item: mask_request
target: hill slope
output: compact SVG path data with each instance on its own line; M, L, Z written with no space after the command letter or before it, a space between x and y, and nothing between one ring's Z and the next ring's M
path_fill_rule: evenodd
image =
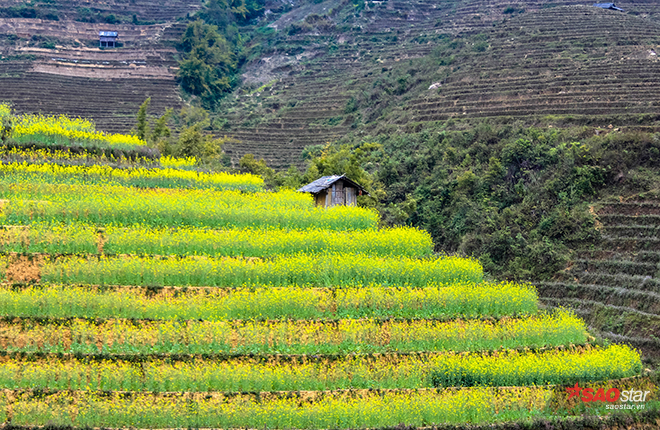
M1 224L0 265L0 422L7 426L63 428L211 428L344 429L429 428L538 428L552 420L567 428L591 421L603 424L622 419L620 414L569 396L565 386L587 385L618 397L616 390L657 390L656 380L644 370L639 352L625 345L598 345L579 318L567 311L540 311L536 288L526 283L487 281L480 263L473 259L434 254L430 234L413 227L378 228L380 214L369 208L351 206L317 207L311 195L290 190L268 191L262 178L253 175L206 172L189 159L108 158L92 151L98 145L139 149L147 143L130 135L97 135L86 120L22 116L14 121L43 125L7 140L14 148L0 165ZM650 397L635 421L653 423L658 414L659 400ZM52 152L31 148L35 139L75 144Z
M546 7L534 2L519 2L516 6L482 2L389 2L372 3L357 14L347 15L346 9L327 1L305 11L307 15L295 9L271 23L278 31L245 68L244 79L248 85L226 101L220 114L227 119L230 133L242 142L226 146L235 163L244 153L253 153L277 169L302 162L297 156L305 146L324 144L349 133L389 123L404 131L407 124L458 118L478 118L523 119L529 122L546 115L570 116L570 120L581 122L609 121L614 116L660 113L660 98L651 89L658 80L656 47L660 40L660 26L649 12L650 4L630 4L631 13L622 13L586 6L564 6Z
M657 132L660 103L657 64L660 41L660 27L654 1L620 3L626 13L598 9L576 1L432 1L428 0L356 2L329 0L322 2L299 1L285 7L269 1L266 16L245 29L254 38L243 71L244 84L224 100L217 114L226 126L218 132L237 138L224 146L234 165L249 152L278 169L305 164L301 156L306 147L329 143L343 138L352 142L423 130L442 122L445 131L470 130L476 123L562 127L567 124L589 125L569 137L588 140L610 124L614 142L618 125L630 132ZM129 130L139 104L150 95L155 112L182 105L175 82L176 52L173 46L186 24L171 22L199 9L201 2L164 2L157 16L152 14L154 2L138 1L128 4L117 1L94 7L88 2L40 2L38 18L0 18L3 33L0 69L0 99L11 100L18 111L40 111L92 116L102 130ZM653 284L654 256L621 253L617 246L606 246L600 251L631 264L604 262L581 254L574 265L577 275L542 285L540 292L548 304L575 304L596 331L615 339L631 339L654 355L658 347L649 330L657 328L657 309L649 306L656 292L641 287ZM432 210L456 221L451 251L466 251L466 221L462 219L473 193L472 172L491 163L484 148L516 133L489 136L488 129L483 138L464 139L463 146L475 145L445 169L431 172L420 168L432 158L408 165L402 161L392 171L398 174L407 169L415 174L451 178L444 189L423 183L414 191L394 180L388 190L393 205L419 191L420 199L438 201ZM125 47L101 51L94 46L98 29L118 29ZM116 12L120 19L160 21L147 25L86 23L87 7L95 20ZM522 157L516 168L521 177L520 189L533 186L535 170ZM454 213L445 200L451 186L464 187L466 196ZM437 160L451 158L457 151L432 145L430 137L423 143ZM609 277L584 279L584 272L605 269ZM442 219L435 217L434 236L443 239ZM628 279L630 266L650 279ZM514 191L518 177L510 175L501 180ZM622 230L622 225L606 225L606 232ZM464 168L466 176L452 177L453 171ZM631 283L630 291L620 289L622 280ZM0 6L7 9L18 3L5 1ZM56 15L59 20L42 20L47 14ZM514 202L492 209L501 212ZM439 240L438 246L446 250L447 241ZM608 175L620 174L606 165ZM618 321L611 314L624 311ZM424 217L417 213L411 219L418 221ZM628 134L619 140L634 141ZM596 191L587 198L597 201ZM535 201L527 206L536 211Z
M660 340L657 335L660 331L660 289L658 281L658 217L660 209L656 201L643 200L604 204L598 212L602 230L602 240L598 245L582 250L567 269L559 273L554 282L538 283L539 293L544 303L553 306L566 306L576 309L590 325L593 332L617 342L626 342L643 350L649 359L660 360Z
M242 74L244 85L219 109L231 135L241 141L225 147L235 164L245 153L254 153L276 168L303 164L300 155L306 146L326 144L379 119L403 126L411 122L443 120L448 118L527 117L533 114L578 115L634 113L658 113L654 92L646 90L657 80L654 68L658 38L657 12L652 1L619 4L627 13L596 9L574 0L553 2L527 1L510 2L474 0L353 2L332 0L317 2L298 0L286 6L274 1L265 2L266 15L242 30L254 40ZM200 10L201 0L156 2L145 0L131 2L37 1L26 7L24 2L0 0L0 27L6 35L0 42L3 60L0 66L0 99L13 102L17 110L92 116L103 130L120 131L129 129L139 104L150 95L155 113L182 105L175 82L176 54L173 46L186 24L177 22ZM118 30L124 48L102 52L95 47L98 29Z
M92 117L101 129L114 132L126 131L134 125L134 117L140 105L147 97L151 97L153 111L160 114L168 107L179 108L182 104L175 78L177 66L175 45L185 28L185 23L175 21L200 8L201 1L180 2L176 1L154 2L149 1L123 2L47 2L35 4L36 18L11 17L14 15L32 15L19 7L25 2L2 1L0 8L0 30L4 36L0 40L0 100L11 102L18 112L39 112ZM118 31L122 48L102 50L98 48L98 30ZM147 21L154 23L150 25L137 25L132 22ZM124 23L109 24L118 20Z

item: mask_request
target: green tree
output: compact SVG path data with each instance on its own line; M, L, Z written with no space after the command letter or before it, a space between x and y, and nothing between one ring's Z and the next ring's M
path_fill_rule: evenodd
M141 140L147 141L149 137L150 133L150 128L148 122L147 115L147 111L151 101L151 99L149 96L143 103L140 107L137 114L137 135Z
M11 114L6 116L2 116L0 126L0 142L6 143L9 138L11 138L13 130L13 120Z
M171 131L168 124L173 114L173 108L168 108L163 115L156 120L152 131L149 138L150 142L154 145L158 145L161 140L171 138Z
M195 157L201 164L209 166L224 166L226 164L226 157L223 152L224 144L233 139L226 137L214 139L212 135L204 132L205 123L197 123L184 128L176 142L168 148L168 152L172 155L179 157Z
M201 20L197 20L188 26L181 39L181 47L185 54L185 58L180 64L180 68L177 76L183 89L193 94L201 97L203 102L209 107L213 107L222 94L231 89L231 82L235 74L237 65L232 45L218 32L218 26L210 25Z
M182 157L199 157L203 154L206 143L206 137L202 132L200 123L195 125L185 128L180 135L175 151L175 155Z
M148 109L152 98L147 98L140 107L138 111L136 128L134 130L135 134L149 145L153 147L158 147L163 152L167 153L167 150L163 151L161 148L168 146L162 141L169 139L171 135L171 131L168 125L173 115L173 110L170 108L165 111L162 115L155 120L155 124L151 127L148 115Z
M259 16L263 12L265 5L265 0L209 0L200 15L205 21L211 24L217 25L221 28L228 26L235 22L241 23Z

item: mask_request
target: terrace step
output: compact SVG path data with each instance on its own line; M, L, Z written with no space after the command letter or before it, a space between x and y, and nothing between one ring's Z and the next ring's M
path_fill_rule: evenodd
M660 252L656 251L641 251L633 253L631 252L620 252L609 247L605 247L600 249L582 250L577 250L577 259L586 260L599 260L628 261L638 263L660 264Z
M632 276L640 276L655 277L658 272L658 265L654 263L637 262L629 260L612 260L580 259L575 259L571 268L565 271L570 275L579 276L591 273L620 274L624 274Z
M593 301L609 306L614 306L629 309L633 309L638 312L660 318L660 293L643 291L637 291L624 288L600 285L596 285L554 282L541 282L536 284L540 296L544 297Z
M622 202L620 203L606 203L598 212L599 216L606 215L623 215L635 217L648 216L660 216L660 203L654 202Z
M624 228L645 227L651 227L660 229L660 215L644 215L643 216L618 214L615 213L611 214L599 214L598 217L599 221L608 228L608 231L612 232L620 230Z
M621 273L609 274L601 272L583 273L579 273L563 272L557 275L557 281L569 282L592 285L601 285L609 287L617 287L640 291L648 291L660 294L660 279L649 276L629 275Z
M147 97L151 96L152 100L151 106L156 114L161 114L167 107L180 107L182 103L178 93L177 85L174 79L116 79L108 80L102 79L70 77L29 72L18 78L0 76L0 99L11 100L14 108L19 113L28 113L39 112L86 117L94 120L99 130L114 132L127 132L135 125L135 113ZM106 106L112 105L113 109L110 113Z
M602 238L597 249L576 250L577 257L567 268L556 274L554 282L537 282L540 300L546 306L565 306L575 310L587 323L591 332L610 340L628 343L642 350L645 358L660 363L660 341L657 337L660 329L660 203L652 200L645 201L605 202L598 211L598 218L603 225Z
M571 309L587 323L590 332L616 342L627 343L643 351L643 358L658 362L660 361L660 340L656 337L660 330L660 317L646 314L635 309L617 306L608 306L596 301L591 301L579 299L547 297L540 297L540 301L546 306L555 307L562 307Z
M621 252L627 251L629 252L646 251L651 252L656 251L660 251L660 238L650 238L640 239L636 237L619 237L603 234L602 239L601 246Z

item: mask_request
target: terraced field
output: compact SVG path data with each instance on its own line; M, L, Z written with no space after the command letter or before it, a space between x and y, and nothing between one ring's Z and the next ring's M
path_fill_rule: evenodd
M71 20L82 17L80 10L85 9L92 14L112 14L120 18L131 18L134 14L139 20L162 22L173 21L188 14L192 14L201 7L201 0L193 0L180 1L172 0L157 1L149 0L133 0L129 1L117 0L110 0L102 2L87 0L75 0L71 1L55 0L38 0L31 2L31 6L36 6L44 16L49 13L57 16L60 20L65 19ZM5 8L25 6L25 2L20 0L0 0L0 7Z
M596 345L581 320L568 311L539 312L537 289L527 284L488 282L478 261L434 254L429 233L411 228L378 229L378 215L370 209L355 207L317 208L306 193L264 191L261 177L197 171L189 161L160 160L163 165L114 167L107 159L87 154L83 165L55 150L51 160L25 146L20 154L25 163L7 160L0 164L1 225L0 248L0 420L13 426L44 426L164 428L380 428L402 425L423 427L442 423L481 424L606 413L605 405L618 403L617 390L632 389L653 392L658 388L644 373L639 352L625 345ZM594 403L569 398L565 388L578 383L596 388ZM86 125L81 119L67 122L70 129ZM657 412L657 398L643 404ZM119 139L105 136L106 146Z
M656 63L660 29L652 1L621 5L629 12L622 13L586 6L581 2L566 1L551 3L525 1L508 3L476 1L450 2L389 2L374 2L359 14L347 16L342 12L332 15L328 1L305 12L328 15L335 25L288 36L264 50L262 56L247 64L243 77L254 87L236 93L221 110L229 123L229 131L241 143L229 143L226 148L235 163L247 152L263 158L274 168L283 168L304 163L298 156L307 145L322 145L349 133L362 132L364 123L369 131L374 124L392 123L402 129L408 124L457 118L478 120L484 118L502 120L521 119L532 123L540 118L566 118L570 121L600 125L608 125L614 117L636 123L642 115L650 122L658 117L660 102L652 88L658 80ZM364 104L377 103L379 95L371 90L393 70L404 70L409 60L427 57L441 42L443 33L469 45L445 59L448 63L439 67L436 77L416 75L409 77L410 94L403 92L395 106L378 113L364 107L351 108L350 101L372 91ZM306 15L295 9L269 24L280 32ZM351 25L351 31L336 32Z
M219 111L229 127L220 131L237 139L224 147L235 165L245 153L253 153L276 169L305 165L300 156L306 146L323 145L364 129L377 120L403 127L410 123L461 118L520 118L533 121L540 116L570 116L571 121L609 123L615 114L636 122L641 114L653 121L660 105L652 89L657 80L655 62L659 34L656 5L649 0L620 5L628 12L620 13L584 6L582 1L568 0L549 3L537 1L431 0L368 2L358 7L330 0L322 2L296 1L287 9L277 2L267 2L268 16L245 29L273 32L259 42L260 51L249 60L243 70L244 85L222 105ZM73 2L35 2L41 12L58 15L60 21L25 18L0 18L0 29L8 36L0 42L3 60L0 64L0 100L12 101L18 111L92 116L101 129L116 132L129 130L141 101L151 96L153 113L183 106L174 79L176 64L173 45L185 27L185 18L201 8L201 1L110 1L100 4L81 0ZM459 54L439 75L437 90L426 89L437 80L427 76L414 76L413 92L400 94L403 107L376 109L350 106L351 100L369 92L386 74L411 60L429 56L444 34L462 40L481 35L484 44ZM98 29L118 30L124 48L100 51L94 46ZM80 22L82 9L102 17L112 12L123 21L120 25ZM301 25L309 15L321 20L302 31L291 31L292 25ZM0 8L17 7L17 0L0 0ZM150 25L132 25L133 17Z
M62 15L58 21L33 18L0 18L0 31L5 35L0 42L0 49L3 59L0 63L0 101L10 101L18 112L38 112L89 117L95 120L100 129L111 132L126 132L134 126L136 111L146 98L151 97L154 114L162 113L169 107L179 109L182 103L175 77L177 66L175 45L187 25L183 22L175 22L175 18L185 16L200 7L199 2L182 3L170 1L163 3L141 1L132 3L114 2L95 3L89 2L50 2L46 5L40 5L40 11ZM97 12L113 11L117 14L121 13L151 16L151 20L165 23L149 25L93 23L76 21L78 8L91 6ZM102 50L98 48L98 30L118 31L122 48ZM0 7L9 7L17 2L0 2Z
M566 306L574 309L589 325L591 331L612 340L626 342L642 350L649 361L657 364L660 359L660 341L657 336L660 331L660 285L658 267L660 260L660 242L658 234L660 230L660 203L650 200L603 204L598 213L598 218L602 224L602 241L598 247L579 251L577 258L570 267L558 274L555 282L542 283L538 285L541 302L551 306Z
M589 117L593 120L618 114L657 114L660 103L648 89L658 78L655 73L656 49L660 34L660 28L655 21L591 7L556 7L514 18L487 33L489 46L483 54L463 59L460 70L449 75L438 90L406 107L409 120L426 121L458 117L518 117L552 115L568 115Z

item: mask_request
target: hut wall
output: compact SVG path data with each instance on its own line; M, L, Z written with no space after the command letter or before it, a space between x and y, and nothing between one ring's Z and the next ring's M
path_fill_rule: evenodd
M324 190L315 195L315 202L316 206L321 206L326 207L330 206L330 195L327 190Z
M340 180L332 185L332 206L339 205L345 205L344 189L343 185L345 184Z
M315 194L314 193L316 206L325 207L329 207L341 205L357 206L357 201L358 189L352 185L340 180L333 184L329 188L322 190Z
M351 187L346 187L345 190L345 204L349 206L355 206L357 203L357 188Z

